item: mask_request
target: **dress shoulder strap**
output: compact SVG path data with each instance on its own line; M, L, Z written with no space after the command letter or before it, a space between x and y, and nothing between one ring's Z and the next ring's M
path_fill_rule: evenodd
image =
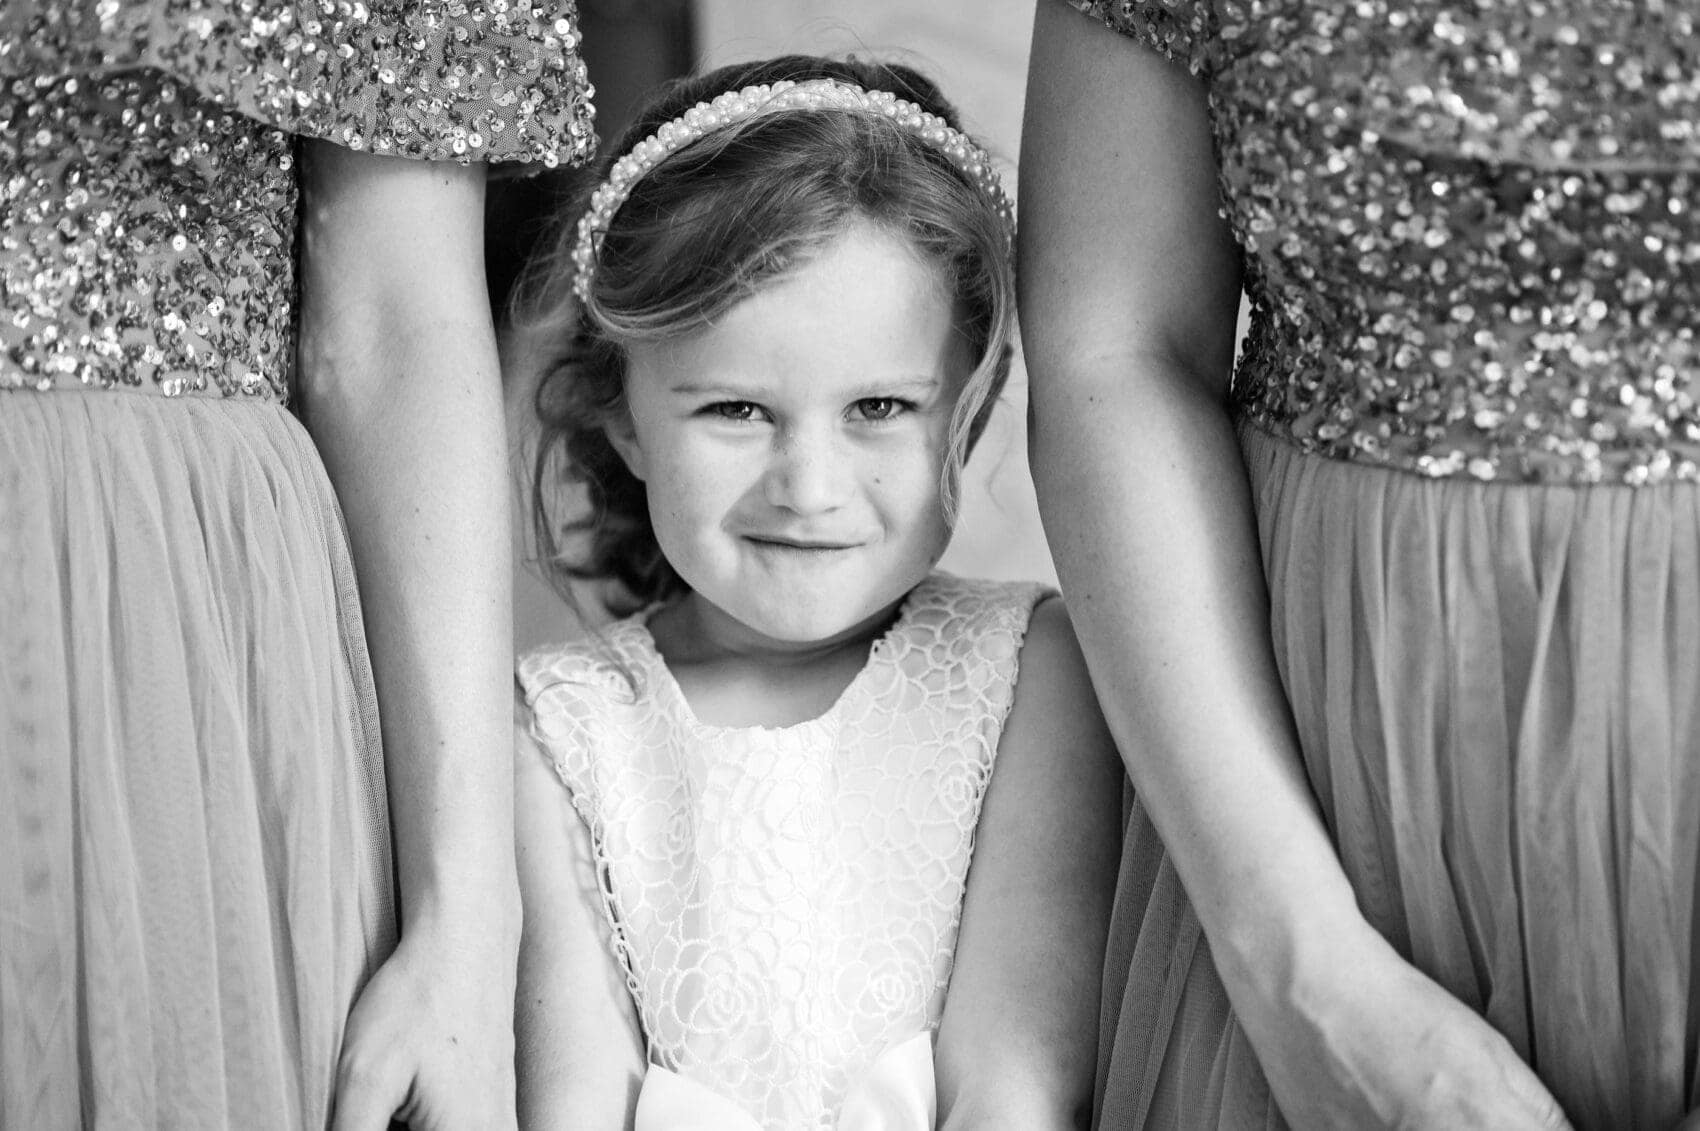
M642 719L656 706L642 642L645 637L641 626L628 619L583 637L534 650L521 657L516 670L517 689L525 706L529 733L554 766L582 813L595 794L598 777L596 762L604 763L633 748L630 742L617 739L620 733L642 725Z
M1012 703L1021 646L1034 608L1052 590L1037 583L971 579L935 572L909 596L899 624L883 643L884 654L870 662L887 662L897 669L895 682L887 693L890 709L901 714L905 703L932 702L945 725L985 727L985 758L988 771L1002 725Z

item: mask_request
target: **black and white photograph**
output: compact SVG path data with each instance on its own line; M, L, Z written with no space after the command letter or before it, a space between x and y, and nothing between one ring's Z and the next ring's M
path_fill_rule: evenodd
M0 1131L1700 1131L1700 0L0 0Z

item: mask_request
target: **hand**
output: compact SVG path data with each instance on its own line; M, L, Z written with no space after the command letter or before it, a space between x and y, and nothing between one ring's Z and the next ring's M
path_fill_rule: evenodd
M508 1131L516 1127L513 1016L517 943L508 933L474 922L458 925L454 931L435 930L421 923L405 933L395 953L383 964L361 994L349 1018L340 1059L332 1131L386 1131L393 1117L418 1131L467 1131L472 1128Z
M1312 978L1299 977L1280 1003L1240 1013L1284 1118L1293 1128L1396 1128L1402 1131L1464 1131L1490 1128L1505 1131L1568 1131L1570 1126L1557 1102L1501 1034L1479 1016L1397 955L1381 936L1366 925L1357 936L1329 949Z

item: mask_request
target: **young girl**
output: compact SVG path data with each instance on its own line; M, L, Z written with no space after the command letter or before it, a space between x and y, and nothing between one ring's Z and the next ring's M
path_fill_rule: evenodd
M611 581L637 612L588 639L532 653L520 663L519 856L525 912L518 1018L522 1118L532 1127L871 1128L1075 1126L1090 1109L1101 962L1121 805L1115 760L1062 604L1036 585L972 582L933 572L947 542L961 465L1007 372L1012 315L1011 209L988 162L930 83L903 67L786 57L724 69L665 88L617 145L583 219L535 274L520 336L542 367L538 529L559 578ZM559 470L589 491L590 517L557 524L547 505ZM555 538L562 528L582 543L568 556Z

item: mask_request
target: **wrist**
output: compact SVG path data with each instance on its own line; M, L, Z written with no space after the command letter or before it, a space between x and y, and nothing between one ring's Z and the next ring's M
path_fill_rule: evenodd
M452 874L419 877L411 887L404 885L400 916L404 935L423 933L474 943L483 939L494 945L518 945L522 917L517 875L511 865L478 870L458 869Z
M1285 1013L1316 997L1316 989L1338 983L1344 964L1356 964L1386 943L1364 918L1343 878L1332 892L1319 884L1307 898L1271 898L1256 904L1243 899L1236 908L1224 910L1214 925L1206 923L1206 933L1216 966L1236 1010L1248 1016Z

